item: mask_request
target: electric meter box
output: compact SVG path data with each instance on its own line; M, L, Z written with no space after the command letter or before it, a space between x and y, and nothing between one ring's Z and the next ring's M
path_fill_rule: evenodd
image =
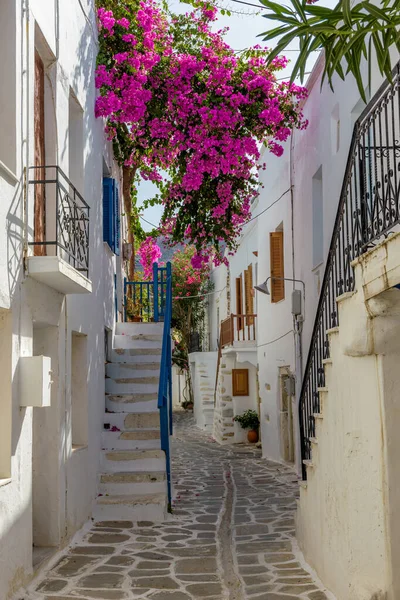
M28 357L20 357L19 362L19 372L20 404L21 407L49 407L51 404L51 385L52 383L51 358L44 356L32 356Z

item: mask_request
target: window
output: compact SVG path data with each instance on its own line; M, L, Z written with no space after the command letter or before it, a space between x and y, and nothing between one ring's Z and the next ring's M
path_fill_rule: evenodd
M284 276L284 260L283 237L283 231L270 232L270 262L271 284L271 302L275 303L285 299L285 287L283 278Z
M71 343L71 414L72 448L86 446L88 442L88 383L87 346L87 336L73 331Z
M0 479L6 479L11 477L11 443L12 421L12 314L10 310L0 309L0 373L1 377L0 398Z
M119 192L117 182L113 179L106 176L103 180L103 240L108 243L111 250L118 256L120 252L120 219Z
M242 276L236 278L236 311L237 315L242 315L243 313L242 287ZM242 319L238 318L237 321L237 327L239 331L243 328L243 324Z
M244 272L245 288L245 314L250 315L254 314L253 284L252 265L249 265L247 270ZM245 325L253 325L254 321L253 317L249 317L246 321Z
M332 153L333 155L337 154L340 148L340 123L339 104L336 104L331 114L331 141Z
M323 191L322 168L321 166L312 179L312 220L313 242L313 268L315 268L323 262L324 258L323 243L324 243L323 232Z
M2 28L0 39L1 73L0 98L0 161L14 173L17 169L16 161L17 157L16 141L17 109L18 105L16 99L17 84L16 80L17 72L16 60L17 56L16 37L16 33L18 30L16 19L16 12L18 3L13 0L1 0L0 5L0 21Z
M83 112L71 89L69 99L69 177L72 183L81 194L84 194L84 136L83 127L84 123L83 118Z

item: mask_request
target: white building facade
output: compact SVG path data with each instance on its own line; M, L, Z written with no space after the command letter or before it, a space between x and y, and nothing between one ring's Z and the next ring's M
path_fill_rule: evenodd
M121 253L123 235L118 209L122 194L118 198L115 190L122 187L110 145L105 139L102 122L93 116L96 93L94 82L98 44L94 1L66 2L47 0L4 0L0 6L1 39L0 140L0 361L1 377L0 412L0 597L6 600L35 574L40 563L74 534L90 517L96 493L104 413L104 368L107 346L117 315L122 309L121 283L123 279ZM112 184L115 193L111 200L113 212L107 224L103 222L103 178Z

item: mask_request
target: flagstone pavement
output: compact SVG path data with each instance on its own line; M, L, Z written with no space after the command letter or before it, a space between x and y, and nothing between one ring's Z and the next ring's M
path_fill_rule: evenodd
M217 445L204 433L195 428L190 414L179 413L175 415L175 434L173 442L173 479L176 497L173 514L162 524L119 522L95 523L57 559L45 575L19 597L24 600L133 600L139 598L158 600L298 600L325 600L334 598L313 576L305 564L294 539L294 515L298 485L294 473L285 466L263 460L259 450L245 445L230 448Z

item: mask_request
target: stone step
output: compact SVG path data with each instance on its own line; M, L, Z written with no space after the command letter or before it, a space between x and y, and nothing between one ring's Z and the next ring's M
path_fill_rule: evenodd
M105 521L124 520L136 522L141 521L161 522L165 520L166 516L167 502L166 493L160 494L153 494L143 495L137 494L104 496L99 496L94 507L93 516L96 521Z
M107 473L114 473L122 470L128 472L147 471L145 472L156 471L164 471L166 466L165 459L165 453L160 449L143 449L141 450L117 450L103 451L102 460L102 468Z
M161 445L160 438L160 430L138 430L134 431L102 431L102 449L107 450L117 450L154 449L160 449Z
M121 431L127 431L141 429L154 429L159 430L160 424L159 411L153 411L155 412L133 413L126 412L110 413L105 413L105 419L104 423L110 424L110 429L114 426L118 428Z
M159 348L125 349L113 349L110 353L110 360L112 363L137 364L137 365L145 363L160 363L161 359L161 347Z
M106 377L117 379L133 378L134 379L144 377L159 377L160 366L160 362L152 362L148 363L137 363L133 364L127 363L108 363L106 366Z
M105 381L105 389L106 393L119 395L122 394L149 393L158 393L159 383L159 378L157 377L153 379L149 379L149 381L144 383L134 383L133 380L124 380L116 381L116 380L107 378Z
M144 349L147 350L151 349L155 350L156 349L161 350L162 344L162 336L150 336L150 340L143 336L115 335L113 345L114 349L119 349L140 350Z
M157 394L144 394L132 395L126 394L121 396L110 395L106 395L106 406L107 414L119 412L141 413L150 412L156 412L158 403Z
M124 334L126 335L145 334L143 335L149 334L162 335L163 331L163 323L161 322L159 323L117 323L115 329L115 334L120 335Z
M130 494L134 493L143 495L166 492L166 475L165 471L154 471L152 472L127 472L105 473L100 476L99 490L101 494L110 496Z

